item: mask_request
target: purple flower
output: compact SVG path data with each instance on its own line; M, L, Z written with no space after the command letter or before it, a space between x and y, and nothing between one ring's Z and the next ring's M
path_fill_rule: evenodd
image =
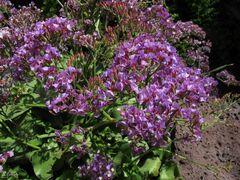
M93 161L88 165L79 166L79 169L81 176L89 177L92 180L109 180L113 179L114 172L113 163L110 161L104 156L98 153L96 154L95 155Z
M165 145L164 137L168 135L167 128L174 126L174 118L181 116L190 122L188 117L181 113L181 109L190 107L196 112L198 107L192 107L191 104L197 104L201 102L206 102L212 90L216 85L216 81L211 78L203 77L200 69L187 68L178 56L176 51L164 38L143 34L134 39L128 41L121 44L117 50L112 66L104 72L102 77L106 87L115 93L122 93L123 91L127 94L134 93L137 98L138 108L134 106L127 106L122 109L122 120L117 125L121 130L122 133L128 135L129 139L140 142L144 140L152 146L159 147ZM194 136L199 140L200 134L200 127L202 119L201 115L196 115L194 121L194 126L190 125L193 129Z
M233 75L226 70L224 70L216 74L217 78L218 78L224 82L224 83L228 85L232 85L239 86L240 85L240 81L237 80L234 75Z
M0 173L4 172L3 171L3 166L6 162L8 159L9 158L13 157L14 155L14 151L12 150L10 151L5 152L1 154L0 155Z
M60 132L62 131L58 130L55 130L55 132L56 138L55 138L57 142L63 145L64 145L68 144L70 139L71 135L70 133L66 133L64 134Z
M159 119L159 121L156 120L158 119L154 119L149 112L145 112L142 110L140 110L133 106L126 106L121 112L122 117L123 121L119 122L117 125L117 127L121 128L122 133L128 135L129 139L136 141L139 141L144 140L148 142L153 146L160 147L164 145L165 143L163 138L166 132L165 131L165 119Z
M54 75L53 78L54 79L49 79L46 84L45 87L47 90L51 88L55 90L55 92L65 92L70 90L73 89L73 85L72 84L77 77L82 73L81 69L77 69L73 67L68 67L68 68L58 74Z

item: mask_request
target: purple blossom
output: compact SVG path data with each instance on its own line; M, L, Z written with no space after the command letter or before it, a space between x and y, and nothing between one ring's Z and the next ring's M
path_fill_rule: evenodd
M103 4L104 2L106 6L107 3L107 5L111 5L121 3L126 4L128 8L136 8L138 5L138 0L102 0Z
M216 74L217 78L218 78L224 82L225 84L229 85L233 85L237 86L240 85L240 81L237 80L235 76L230 73L226 70L224 70Z
M77 94L73 97L75 97L75 99L73 103L69 106L69 111L70 113L82 116L84 116L86 113L91 111L91 108L88 102L88 97L83 94Z
M80 5L78 1L76 0L67 0L66 5L72 10L78 12L76 11L80 11Z
M76 25L76 21L74 20L69 20L65 18L59 17L53 17L55 18L50 18L45 21L37 22L35 26L33 34L37 36L44 36L42 35L50 36L54 34L59 34L65 41L73 35L73 31Z
M87 151L89 151L87 147L87 143L85 142L84 142L79 145L73 145L70 147L70 151L71 149L72 153L76 153L78 157L79 160L82 156L83 156L89 152Z
M60 132L62 131L58 130L55 130L55 132L56 138L55 138L57 142L63 145L65 145L69 143L69 138L70 140L71 134L70 133L66 133L64 134Z
M168 28L168 31L171 32L168 36L174 44L180 43L182 42L187 43L189 47L186 53L188 57L189 58L195 62L198 63L198 67L204 71L205 72L209 71L209 59L208 54L210 53L211 49L211 42L206 40L206 33L197 25L193 24L193 22L189 21L190 22L185 22L177 21L172 27Z
M46 103L48 107L48 109L54 113L57 113L67 111L69 107L68 106L70 102L71 96L70 97L68 93L64 93L60 94L55 98L52 100L47 101Z
M123 134L127 134L129 138L130 139L135 141L144 140L148 142L153 146L162 147L165 143L163 139L163 138L165 134L165 126L166 120L159 117L157 118L161 118L159 120L155 119L151 114L146 111L140 110L137 108L133 106L127 106L121 111L121 115L123 119L123 121L119 122L117 126L120 128Z
M4 172L3 171L3 166L6 162L8 159L9 158L13 157L14 155L14 151L12 150L10 151L5 152L1 154L0 155L0 173Z
M113 179L114 172L113 163L110 161L104 156L98 153L96 154L95 155L93 160L89 165L85 165L79 166L80 175L85 177L89 177L92 180L109 180Z
M0 8L6 11L10 11L11 7L12 9L13 3L12 5L11 1L7 0L0 0Z
M11 15L8 20L8 25L12 28L16 28L20 31L26 32L32 28L33 24L39 20L41 16L40 17L41 11L41 10L37 8L34 4L35 3L30 3L28 7L24 6L19 9L13 8L11 10Z
M216 86L216 82L212 78L202 77L200 69L187 68L177 54L175 49L162 37L143 34L136 38L123 43L117 50L115 56L112 66L103 73L103 80L107 89L109 89L115 93L119 93L126 92L126 94L133 93L137 96L137 103L142 106L138 108L134 106L125 106L121 112L122 114L122 121L117 124L123 134L127 134L129 139L137 141L146 140L151 146L155 146L159 147L165 145L164 137L168 135L167 128L173 126L174 120L176 117L183 116L181 112L181 108L191 107L192 104L197 104L201 102L206 102L212 89ZM200 125L203 118L199 115L194 117L194 121L199 123L193 123L193 132L195 137L199 140ZM196 112L198 107L193 107ZM186 115L183 118L189 119Z
M96 40L97 37L93 35L86 34L82 31L79 31L75 32L73 36L74 42L76 44L80 46L83 46L93 48L95 44Z
M0 58L0 105L6 104L9 100L9 98L11 94L10 88L13 82L12 81L11 74L8 67L8 59L6 58Z
M49 79L47 82L45 87L47 90L51 88L55 90L55 92L65 92L70 90L73 89L73 85L72 84L77 77L82 73L81 69L77 69L73 67L68 67L68 68L54 76L54 79Z

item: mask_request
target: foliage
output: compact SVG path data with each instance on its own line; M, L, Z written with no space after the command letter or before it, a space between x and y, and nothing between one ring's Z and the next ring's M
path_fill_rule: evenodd
M172 1L166 1L166 3L169 7L170 8L170 12L175 13L175 17L180 18L187 18L187 17L192 20L193 20L193 22L205 27L211 23L213 23L213 20L217 14L216 6L219 1L220 0L184 0L182 1L176 0Z
M148 4L134 0L126 1L82 1L70 0L63 4L58 16L49 17L32 4L27 7L13 8L10 1L0 1L1 7L8 12L8 16L4 15L1 22L0 37L1 73L0 139L2 152L10 152L14 150L14 157L4 157L4 172L10 172L1 174L2 178L15 175L20 179L24 178L39 179L76 179L80 178L93 179L147 179L151 178L166 179L173 179L179 176L178 168L172 160L173 132L179 121L191 130L189 137L193 140L199 140L201 136L201 126L204 120L198 108L198 104L206 102L216 84L213 78L204 76L202 72L208 72L207 54L209 51L208 42L202 29L191 22L174 22L167 10L162 4ZM179 52L175 48L183 45L189 47ZM193 55L193 51L200 52ZM195 62L190 64L189 59Z

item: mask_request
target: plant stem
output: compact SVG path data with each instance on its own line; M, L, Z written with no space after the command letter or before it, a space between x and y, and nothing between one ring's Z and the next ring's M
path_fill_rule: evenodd
M25 104L26 107L40 107L45 108L48 107L44 104Z
M226 68L227 67L235 65L233 64L226 64L228 65L224 65L216 68L204 74L204 75L208 76L212 73L217 72L215 71L219 71Z
M88 131L92 131L96 130L101 127L112 124L116 123L117 121L109 115L106 111L102 110L101 111L104 116L108 121L102 121L95 125L87 128Z
M40 150L41 148L32 144L26 142L22 139L16 136L13 132L7 125L4 121L1 121L1 123L8 131L12 136L13 138L14 139L25 145L30 147L36 149Z

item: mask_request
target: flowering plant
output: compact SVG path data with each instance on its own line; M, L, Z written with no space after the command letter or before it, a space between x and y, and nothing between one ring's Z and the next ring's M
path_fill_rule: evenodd
M9 11L9 16L3 18L0 31L1 79L10 85L3 84L1 94L2 103L1 108L1 150L14 149L16 155L13 159L14 165L9 164L8 169L15 169L19 168L24 171L18 178L35 177L42 179L54 178L59 179L73 178L108 179L121 178L140 179L172 177L178 176L176 165L171 161L174 130L178 123L183 124L190 129L189 140L199 140L201 136L201 125L204 120L198 108L199 103L206 102L216 84L213 78L204 76L202 72L208 71L207 64L208 43L205 39L205 34L199 27L191 23L175 22L162 4L154 4L149 7L141 1L102 1L98 2L70 0L63 4L58 16L45 18L39 9L32 4L28 7L14 8L10 1L0 1L0 6ZM182 42L188 44L189 49L180 53L176 48ZM198 63L198 67L188 64L188 58ZM26 163L19 163L23 158Z

